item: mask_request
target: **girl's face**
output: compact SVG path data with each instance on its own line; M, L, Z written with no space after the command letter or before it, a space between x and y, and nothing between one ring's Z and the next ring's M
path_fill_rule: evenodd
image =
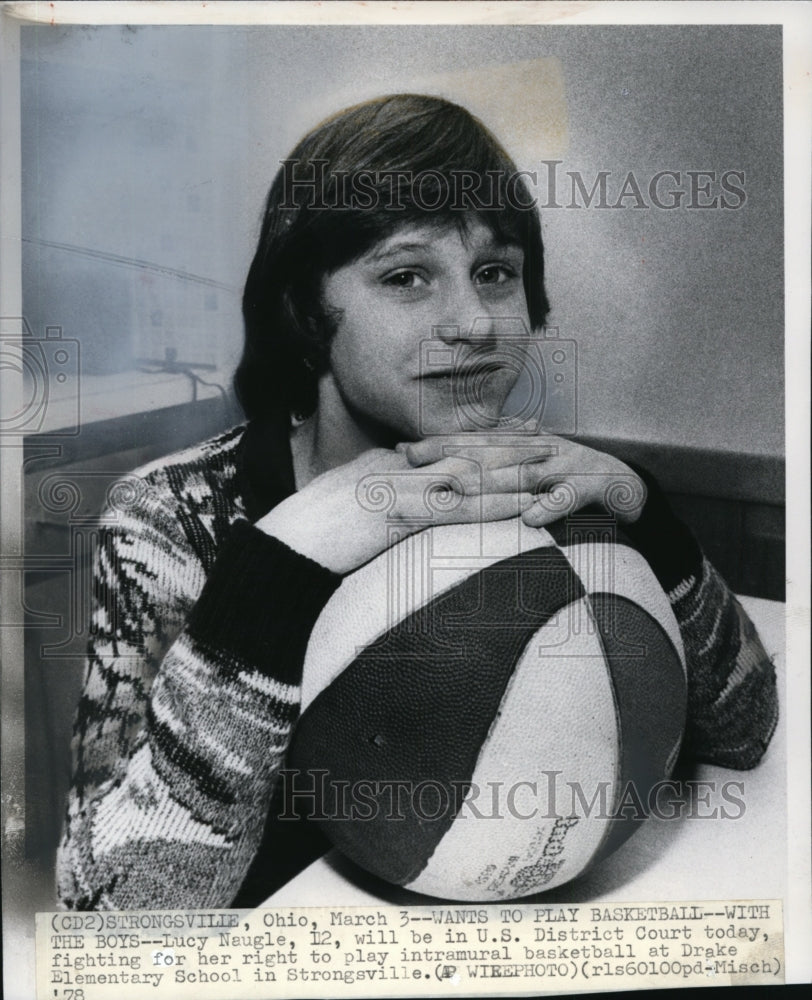
M331 345L330 367L320 386L318 417L357 439L360 430L374 443L414 440L431 435L486 428L495 424L526 356L529 320L522 276L524 254L517 244L500 244L484 223L473 215L461 230L452 225L404 224L357 260L331 273L322 284L324 308L335 311L338 323Z

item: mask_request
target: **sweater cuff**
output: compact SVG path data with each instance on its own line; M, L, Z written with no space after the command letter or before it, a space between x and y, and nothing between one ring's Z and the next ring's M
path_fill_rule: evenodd
M647 560L664 590L669 593L685 580L699 576L702 568L702 551L688 527L675 515L658 483L648 471L633 463L627 463L646 484L647 496L641 515L634 523L623 525L623 531Z
M307 645L313 626L327 602L341 582L341 577L245 521L237 521L222 548L188 620L187 629L192 640L226 653L225 658L242 669L251 668L284 684L299 685Z

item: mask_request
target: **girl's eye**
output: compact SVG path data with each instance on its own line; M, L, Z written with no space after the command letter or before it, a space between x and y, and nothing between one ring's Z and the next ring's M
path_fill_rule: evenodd
M475 280L478 284L490 285L503 284L516 276L516 274L513 268L504 264L489 264L482 268L476 273Z
M425 280L413 270L403 269L386 276L383 280L383 284L395 288L410 289L419 287L421 284L425 284Z

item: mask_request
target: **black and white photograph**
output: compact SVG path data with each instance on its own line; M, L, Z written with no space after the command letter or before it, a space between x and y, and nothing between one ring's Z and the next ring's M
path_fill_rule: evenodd
M704 984L808 982L809 885L809 60L811 5L707 4L587 4L582 22L558 4L208 4L3 4L0 368L3 898L5 996L19 998L355 996L370 967L366 996L392 996L423 963L448 981L414 990L461 997L497 990L459 977L464 969L502 969L518 993L596 988L542 978L565 953L555 915L576 907L597 925L646 916L645 931L579 945L602 989ZM536 914L535 938L483 943L470 931L336 939L334 949L216 968L138 970L113 943L69 934L119 912L328 910L334 915L369 906L394 915L436 905L472 924L512 912ZM47 963L35 927L35 914L54 914ZM722 900L751 906L722 920Z

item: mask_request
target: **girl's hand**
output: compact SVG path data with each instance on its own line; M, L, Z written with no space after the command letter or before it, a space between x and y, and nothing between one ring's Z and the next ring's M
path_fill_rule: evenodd
M382 449L371 449L350 462L322 474L274 508L257 523L257 527L334 572L346 575L406 536L437 524L468 523L509 519L529 510L534 499L529 490L510 484L508 476L497 470L483 479L471 474L472 463L456 463L452 469L448 460L432 461L425 458L413 466L405 453Z
M555 435L470 433L447 436L436 436L417 442L396 446L414 468L427 468L459 478L468 494L474 494L478 488L492 495L501 490L533 493L534 503L522 512L522 521L531 526L543 526L590 504L599 504L622 523L632 524L641 514L646 498L646 487L638 475L618 458Z

